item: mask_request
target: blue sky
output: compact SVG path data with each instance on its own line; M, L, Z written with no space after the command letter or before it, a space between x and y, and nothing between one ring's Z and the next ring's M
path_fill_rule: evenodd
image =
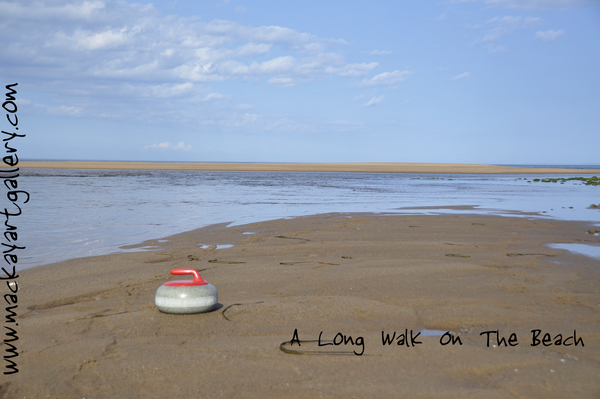
M600 7L599 1L559 0L353 1L204 1L158 0L152 3L128 1L4 0L0 2L0 74L2 87L17 81L20 131L28 136L17 143L21 159L276 162L435 162L501 164L600 164L598 145L600 134Z

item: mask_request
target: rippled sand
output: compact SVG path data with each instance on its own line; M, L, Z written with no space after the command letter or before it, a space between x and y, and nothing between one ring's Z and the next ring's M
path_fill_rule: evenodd
M118 397L177 398L202 397L284 397L301 398L394 397L498 398L521 397L558 398L566 397L593 398L600 393L600 337L598 261L548 247L545 243L599 243L600 237L589 234L587 224L484 216L394 216L329 214L228 227L217 225L138 245L156 250L77 259L19 272L18 307L18 373L3 378L0 388L1 397L113 398ZM154 304L154 294L159 286L171 278L171 268L196 268L218 291L220 307L211 313L181 316L159 313ZM586 346L531 346L534 328L551 335L552 343L560 333L564 341L575 333ZM440 345L440 336L416 336L423 329L453 332L463 344ZM499 347L494 333L488 348L485 331L498 331L507 341L514 332L518 346ZM392 345L382 344L382 332L396 335ZM296 330L300 343L290 343Z

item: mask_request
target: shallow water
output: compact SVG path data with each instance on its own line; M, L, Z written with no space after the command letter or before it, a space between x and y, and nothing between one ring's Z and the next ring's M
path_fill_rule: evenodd
M25 268L77 257L119 252L119 247L174 234L217 223L245 224L259 221L333 212L364 212L421 214L470 213L551 218L594 222L600 225L600 210L589 208L591 204L600 204L600 187L586 186L579 182L553 183L533 183L532 179L546 176L500 175L446 175L412 174L266 172L159 171L29 169L20 171L19 188L29 192L32 200L22 205L23 215L11 219L18 227L20 245L28 246L19 257L19 267ZM440 207L444 206L472 206L472 209L413 209L417 207ZM530 212L538 215L523 215L518 212Z
M549 247L558 249L562 249L582 255L600 260L600 246L587 244L571 243L567 244L563 243L553 243L548 245Z

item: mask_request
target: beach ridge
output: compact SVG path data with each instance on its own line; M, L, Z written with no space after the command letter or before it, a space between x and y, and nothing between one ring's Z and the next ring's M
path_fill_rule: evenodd
M447 174L600 174L600 169L580 169L558 168L522 167L474 164L438 163L371 162L339 163L263 163L205 162L135 162L113 161L20 161L20 168L82 169L138 170L184 170L207 171L254 171L277 172L345 172L368 173L424 173Z

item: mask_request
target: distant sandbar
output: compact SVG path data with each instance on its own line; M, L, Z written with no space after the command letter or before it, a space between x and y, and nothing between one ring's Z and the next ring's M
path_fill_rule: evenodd
M155 170L188 170L221 171L258 171L281 172L352 172L375 173L424 173L447 174L600 174L600 169L534 168L471 164L429 163L283 163L206 163L128 162L74 161L20 161L19 166L23 168L85 169Z

